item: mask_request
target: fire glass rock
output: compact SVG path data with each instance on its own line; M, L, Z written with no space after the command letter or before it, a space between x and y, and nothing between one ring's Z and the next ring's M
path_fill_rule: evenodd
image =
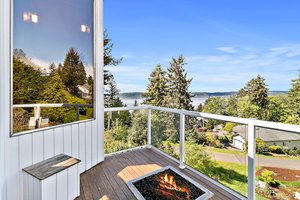
M193 184L188 181L172 170L168 169L153 175L149 176L138 181L132 184L136 187L146 200L195 200L205 193Z

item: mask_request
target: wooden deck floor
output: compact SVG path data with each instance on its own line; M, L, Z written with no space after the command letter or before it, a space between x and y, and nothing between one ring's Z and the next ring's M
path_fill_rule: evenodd
M155 150L151 149L139 149L105 158L105 161L89 170L81 175L81 194L76 200L97 200L101 199L118 200L132 200L136 199L126 184L126 182L133 179L168 165L172 166L179 170L178 164ZM238 198L206 180L200 176L187 169L182 170L182 172L202 185L215 194L211 199L217 200L238 199Z

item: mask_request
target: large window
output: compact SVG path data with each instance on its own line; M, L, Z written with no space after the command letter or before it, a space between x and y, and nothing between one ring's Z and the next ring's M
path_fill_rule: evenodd
M12 114L12 132L15 133L33 130L93 118L93 87L94 83L93 44L93 0L53 0L49 1L33 0L13 0L12 41Z

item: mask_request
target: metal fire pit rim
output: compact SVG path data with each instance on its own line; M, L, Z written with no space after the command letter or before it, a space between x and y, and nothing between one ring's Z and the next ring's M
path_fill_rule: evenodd
M139 191L134 185L134 183L147 177L161 172L166 170L169 169L173 171L191 183L204 192L204 194L194 200L206 200L210 198L214 195L214 193L210 191L203 186L201 185L191 178L187 176L178 170L171 166L167 166L165 167L161 167L161 168L146 174L138 177L127 182L127 184L130 189L138 200L145 200L145 199L141 193Z

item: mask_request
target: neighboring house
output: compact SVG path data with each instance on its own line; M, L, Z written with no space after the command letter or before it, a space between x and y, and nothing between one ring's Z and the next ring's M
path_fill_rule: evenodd
M287 147L291 149L295 148L300 149L300 134L289 132L271 129L262 128L258 128L256 131L256 137L260 138L265 142L267 146L276 145L280 146ZM248 131L247 126L243 125L239 125L235 127L234 127L232 131L233 133L233 143L232 145L237 148L243 150L245 150L246 145L248 138Z
M91 98L89 91L88 86L87 84L83 85L78 86L79 89L81 93L83 98L86 99Z

